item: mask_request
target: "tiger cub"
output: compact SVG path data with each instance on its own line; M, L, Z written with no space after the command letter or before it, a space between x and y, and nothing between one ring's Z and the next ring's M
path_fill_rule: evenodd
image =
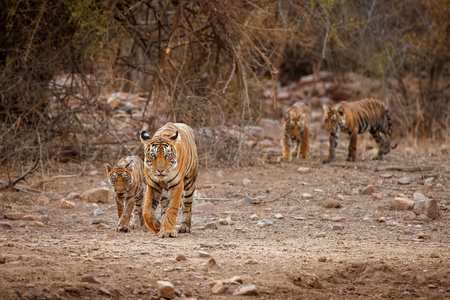
M143 217L148 227L154 231L160 238L169 237L176 237L175 223L179 207L183 203L182 222L181 227L178 229L178 233L189 233L191 229L191 210L196 183L198 168L197 148L195 142L194 132L189 126L181 123L167 123L156 132L152 138L145 130L141 134L141 140L144 145L144 170L147 187L144 203ZM160 220L155 217L155 211L160 201L161 205L161 216Z
M291 151L290 147L293 141L295 141L296 145L294 150L297 158L308 158L309 142L310 110L304 103L296 103L287 110L282 119L283 130L282 147L283 155L278 159L282 160L291 161Z
M115 198L119 220L116 231L120 232L127 232L131 229L139 228L143 225L142 208L142 202L146 185L143 172L143 161L137 156L128 156L128 157L121 159L115 167L108 163L105 164L107 174L109 183L114 186Z
M329 157L322 162L329 163L336 160L336 148L338 144L339 134L339 130L350 134L350 141L348 151L347 161L356 161L357 139L359 134L369 131L376 142L379 148L377 157L372 159L381 160L383 154L387 154L391 151L391 120L387 110L384 104L378 100L372 99L365 99L349 103L344 101L331 108L324 104L323 106L324 112L325 129L330 132L330 140ZM383 133L384 139L381 137L380 133ZM395 145L392 149L396 149Z

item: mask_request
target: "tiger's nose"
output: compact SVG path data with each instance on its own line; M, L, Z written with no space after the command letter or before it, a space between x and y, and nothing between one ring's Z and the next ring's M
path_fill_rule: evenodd
M162 174L164 171L164 169L157 169L158 172Z

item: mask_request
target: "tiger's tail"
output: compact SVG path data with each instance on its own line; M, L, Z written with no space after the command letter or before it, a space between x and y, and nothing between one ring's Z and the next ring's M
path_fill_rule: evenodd
M392 126L391 119L389 114L387 110L386 111L387 130L387 132L386 137L384 142L383 143L382 148L383 154L387 154L389 153L391 149L396 149L397 145L396 143L392 148L391 146L391 142Z

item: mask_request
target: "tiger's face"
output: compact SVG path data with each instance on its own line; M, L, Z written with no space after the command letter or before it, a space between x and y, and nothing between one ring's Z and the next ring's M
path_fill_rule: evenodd
M346 124L344 110L341 106L337 109L331 109L326 105L324 103L323 107L324 111L324 119L325 129L330 132L337 132L340 126L345 126Z
M124 167L117 166L119 167L114 167L107 162L105 165L109 183L113 185L115 193L120 197L125 196L129 188L133 183L133 177L129 170L129 164Z
M284 130L294 137L298 137L303 131L304 124L303 124L305 117L305 113L298 115L291 111L290 111L285 114L285 115L283 119L283 124Z
M178 137L178 131L172 136L168 138L161 137L157 137L152 139L150 135L144 130L141 134L141 140L144 144L145 149L144 150L145 157L144 162L145 169L147 174L158 180L164 180L171 171L176 168L177 164L177 157L176 153L175 142Z

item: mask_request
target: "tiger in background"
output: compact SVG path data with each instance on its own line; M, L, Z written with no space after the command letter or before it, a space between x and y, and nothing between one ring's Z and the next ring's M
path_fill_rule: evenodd
M128 232L132 229L141 227L144 223L142 215L142 202L144 195L144 191L146 186L144 177L142 160L137 156L130 156L121 159L115 167L108 163L105 164L106 172L109 183L114 186L115 198L119 220L116 231L120 232Z
M369 131L379 147L377 157L373 158L375 160L381 160L383 154L388 154L391 150L391 120L385 105L381 101L370 98L349 103L344 101L331 108L323 104L324 114L325 129L330 132L330 140L329 157L322 162L328 163L336 161L336 148L338 144L339 134L339 130L348 133L350 136L347 161L356 161L356 155L358 134ZM380 133L383 133L384 139L381 137ZM397 145L392 148L395 149Z
M296 103L287 110L282 119L283 132L282 143L282 149L283 153L279 160L291 161L292 157L291 152L291 144L295 141L296 145L294 150L297 158L307 158L308 154L310 138L309 134L310 118L310 108L303 103Z
M183 206L181 227L178 229L178 233L189 233L191 230L192 205L194 192L196 188L196 182L198 170L198 165L197 148L195 143L194 132L188 125L180 123L167 123L156 132L152 138L145 130L141 134L141 140L144 145L144 170L147 187L144 203L143 212L143 216L147 226L162 238L167 237L176 237L175 222L181 202ZM158 219L155 215L155 211L159 203L161 203L161 217Z

